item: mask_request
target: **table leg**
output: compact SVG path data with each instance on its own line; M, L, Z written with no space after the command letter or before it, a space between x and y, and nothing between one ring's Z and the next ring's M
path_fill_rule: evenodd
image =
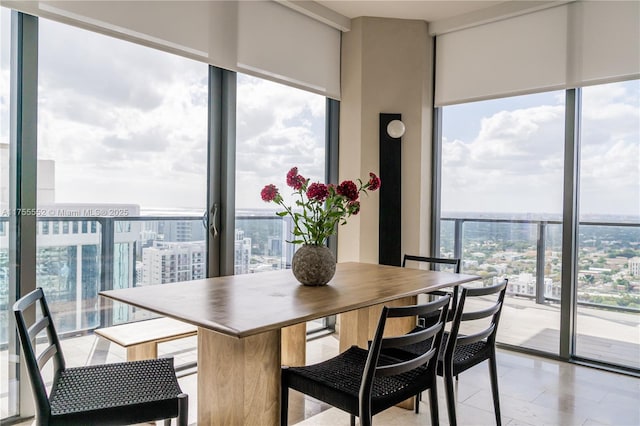
M145 343L134 345L127 347L127 361L147 360L152 359L157 359L158 352L157 351L157 342L151 342L149 343Z
M403 306L412 305L417 303L417 296L411 296L385 303L340 314L339 327L339 338L340 336L339 349L341 353L353 345L366 349L368 346L368 341L372 339L376 329L383 306ZM415 318L404 317L406 318L394 318L388 319L385 331L385 336L402 335L412 330L416 324Z
M306 323L301 323L299 324L283 328L281 336L282 342L282 365L293 366L304 366L306 361Z
M280 330L271 331L239 339L199 327L198 332L198 425L242 425L277 425L279 421L279 407L281 334Z

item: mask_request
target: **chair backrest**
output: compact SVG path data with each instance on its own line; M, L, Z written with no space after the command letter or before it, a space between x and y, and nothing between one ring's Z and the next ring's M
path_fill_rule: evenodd
M444 264L451 265L454 273L460 273L461 269L461 260L457 258L447 258L429 257L410 255L405 254L403 258L402 267L406 267L406 261L412 261L424 263L429 263L429 264L431 270L436 270L436 265L440 264Z
M396 307L383 307L374 337L371 344L363 375L360 391L360 401L371 397L371 393L374 377L381 377L401 374L428 364L427 369L436 369L438 350L442 341L449 303L451 297L447 295L433 302L416 305ZM412 317L434 313L440 309L439 320L431 327L412 333L390 337L383 337L388 318ZM381 350L386 349L399 348L424 343L428 343L430 350L417 354L411 359L398 359L397 362L379 364Z
M53 359L54 379L58 376L59 372L65 369L65 363L61 347L42 288L37 288L14 303L13 308L16 320L16 324L26 365L36 402L39 419L47 419L50 415L50 404L46 388L41 371L49 361ZM35 338L42 330L46 330L47 340L46 348L36 354ZM39 304L40 312L36 309Z
M430 270L436 270L438 265L442 264L451 266L454 273L461 273L461 260L458 258L446 258L430 257L411 255L405 254L403 258L402 267L406 267L407 261L422 263L428 263ZM450 321L453 316L454 310L458 303L458 297L459 293L457 285L452 292L451 309L448 319ZM434 291L429 294L440 296L450 293L442 291Z
M456 346L461 345L468 345L486 339L491 345L495 344L498 325L506 291L508 280L504 279L501 283L487 287L473 288L463 287L460 299L454 317L445 351L445 361L452 359ZM491 301L490 306L477 310L471 311L468 307L465 309L470 298L493 295L497 294L496 299ZM464 336L459 334L461 322L468 321L480 320L491 317L489 321L480 329L476 329L473 333Z

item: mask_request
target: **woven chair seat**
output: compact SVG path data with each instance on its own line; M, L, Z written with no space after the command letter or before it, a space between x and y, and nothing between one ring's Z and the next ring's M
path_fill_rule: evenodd
M287 377L289 387L326 402L347 412L358 412L359 391L368 351L354 346L330 360L313 365L302 367L289 367L282 371ZM373 414L378 413L390 405L394 405L406 399L407 395L416 394L428 388L430 382L426 366L424 366L399 375L374 378L371 401ZM394 363L398 360L381 354L378 365L386 365ZM425 380L418 380L423 376Z
M432 424L439 424L436 376L437 349L442 341L445 320L450 300L449 295L438 300L424 304L392 307L383 306L374 337L368 350L353 346L335 357L313 365L298 367L281 367L281 401L280 422L281 426L288 425L288 410L289 390L293 389L345 411L350 414L351 425L355 426L355 417L359 417L361 426L371 426L373 416L428 389ZM428 314L435 311L440 312L438 323L432 327L414 335L407 335L384 337L388 318L414 318L419 315ZM429 351L407 359L397 359L381 353L382 348L391 349L426 340L432 342Z
M122 425L164 420L165 425L170 425L170 418L177 418L177 426L188 426L188 395L181 392L177 379L172 358L156 359L67 368L58 335L42 288L37 288L16 301L13 306L16 324L36 406L36 424L40 426L73 425ZM53 382L48 392L41 370L47 366L53 367ZM33 343L34 337L46 330L46 337L37 348ZM25 318L25 310L40 311L34 318Z
M462 372L475 365L486 360L490 355L491 351L491 347L485 340L465 345L457 345L454 352L453 363L453 374L456 375L460 372ZM463 334L458 336L463 337ZM438 367L441 367L440 362Z
M51 410L53 416L72 415L76 413L87 413L87 411L103 411L107 417L109 410L136 410L136 404L147 404L156 401L160 402L176 398L181 392L176 378L172 359L159 359L72 368L64 369L55 383L50 396ZM159 419L177 416L177 404L173 413L159 413ZM82 399L77 397L83 395Z

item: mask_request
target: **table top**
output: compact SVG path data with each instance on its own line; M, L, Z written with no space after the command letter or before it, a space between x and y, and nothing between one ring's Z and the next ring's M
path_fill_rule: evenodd
M303 286L295 278L290 270L280 270L255 274L237 275L174 283L105 291L99 292L101 296L125 303L228 335L240 338L320 318L386 302L403 297L416 295L477 280L479 276L382 265L352 262L348 263L338 263L334 277L326 286L315 287Z

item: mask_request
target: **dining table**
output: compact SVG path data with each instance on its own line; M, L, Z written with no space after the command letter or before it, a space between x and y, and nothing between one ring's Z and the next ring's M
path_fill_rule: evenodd
M305 365L306 322L337 314L340 352L355 344L366 349L368 340L372 338L382 307L415 304L418 295L478 280L479 276L357 262L337 263L334 278L325 286L306 286L299 283L289 269L249 274L217 277L197 280L101 291L100 295L108 300L121 302L197 326L197 425L275 425L279 423L280 397L280 370L282 365ZM391 334L409 332L415 325L415 320L405 320L388 327Z

